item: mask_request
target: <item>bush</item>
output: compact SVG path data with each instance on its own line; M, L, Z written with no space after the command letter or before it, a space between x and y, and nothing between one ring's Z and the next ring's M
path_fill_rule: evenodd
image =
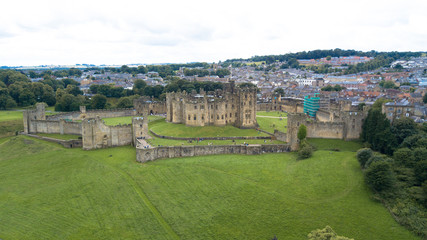
M300 144L298 153L298 158L301 159L306 159L312 156L314 149L306 140L302 140Z
M363 168L368 160L373 156L373 151L369 148L363 148L359 150L358 150L356 155L359 162L362 167Z
M384 161L384 158L382 156L378 155L375 155L371 156L365 164L364 167L365 169L369 168L370 165L375 162Z
M354 240L349 238L341 236L338 236L330 226L326 226L324 229L320 229L314 230L310 233L308 235L308 240Z
M394 184L395 182L395 177L391 169L390 163L389 163L385 161L374 161L369 167L366 171L365 173L365 177L367 184L371 186L373 190L380 192L390 189Z

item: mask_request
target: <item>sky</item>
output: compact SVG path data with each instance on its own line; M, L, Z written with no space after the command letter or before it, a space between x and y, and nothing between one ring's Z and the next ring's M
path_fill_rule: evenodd
M58 0L54 1L40 0L16 0L1 2L0 27L0 66L17 66L87 64L134 64L205 62L216 62L234 58L247 58L257 55L284 54L291 52L338 48L368 51L427 51L427 0L360 0L356 1L342 0L260 0L256 1L224 0L208 1L198 0L143 0L137 1L123 0L117 1L99 0Z

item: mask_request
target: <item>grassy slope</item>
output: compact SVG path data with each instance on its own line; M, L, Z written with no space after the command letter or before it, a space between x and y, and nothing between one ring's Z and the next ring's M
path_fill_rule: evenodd
M0 111L0 137L3 137L15 135L15 132L23 131L23 124L22 119L23 115L22 111L17 110L15 111Z
M62 134L55 134L43 133L39 133L36 135L47 137L59 139L66 140L72 140L77 139L82 136L79 135L65 134L60 135Z
M222 127L215 126L195 127L186 126L183 124L177 124L169 123L164 120L160 120L150 123L150 129L154 132L160 135L179 137L214 137L221 136L225 137L238 136L267 136L267 134L257 131L254 129L240 129L229 125Z
M5 239L174 239L177 235L183 239L270 239L275 235L280 239L304 239L311 230L330 225L338 234L358 239L416 239L413 235L396 223L380 203L375 202L369 198L370 193L364 185L362 175L353 152L316 151L313 158L296 162L294 154L273 154L254 156L233 155L211 156L162 160L141 164L135 163L135 150L130 147L123 147L90 151L63 148L55 144L20 136L11 138L6 142L0 141L0 228L0 238Z

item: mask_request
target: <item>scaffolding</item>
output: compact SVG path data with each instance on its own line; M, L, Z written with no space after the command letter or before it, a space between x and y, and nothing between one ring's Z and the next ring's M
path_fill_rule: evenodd
M320 98L319 93L316 93L312 96L305 96L304 99L304 113L310 116L311 117L315 118L317 112L320 107Z

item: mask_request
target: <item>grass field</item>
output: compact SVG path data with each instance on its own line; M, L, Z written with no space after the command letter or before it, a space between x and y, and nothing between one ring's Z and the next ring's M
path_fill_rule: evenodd
M276 129L282 132L287 132L287 127L286 129L287 123L287 113L282 112L278 111L272 111L268 112L264 111L257 111L257 122L260 128L261 129L270 133L274 133L275 128Z
M17 120L21 120L22 122L23 115L23 111L21 110L12 110L8 111L0 111L0 122L7 121Z
M127 116L125 117L106 118L103 118L103 120L106 125L114 126L119 125L131 124L132 122L132 118L135 116ZM161 119L165 118L164 117L153 115L149 116L148 117L149 122Z
M297 161L294 153L268 154L255 156L239 155L225 155L170 159L140 164L135 162L135 150L131 147L122 147L89 151L78 149L66 149L57 144L21 136L0 141L0 239L9 239L249 239L272 239L275 234L280 239L305 239L309 231L329 225L339 234L359 240L385 239L389 240L418 239L409 232L397 224L381 204L370 199L371 194L365 184L354 152L344 152L316 151L311 159Z
M11 110L7 111L0 111L0 137L4 137L11 136L16 134L16 132L23 131L23 122L22 120L23 114L21 110Z
M79 135L65 134L60 135L62 134L41 133L37 133L37 135L47 137L58 139L67 140L72 140L77 139L82 136Z
M257 116L263 116L280 117L287 117L287 113L286 112L276 111L257 111Z
M164 120L157 120L149 123L149 128L157 134L166 136L183 137L197 138L198 137L215 137L220 136L224 137L243 136L268 136L267 134L257 131L254 129L241 129L228 125L223 127L215 126L196 127L186 126L183 124L177 124L169 123Z

